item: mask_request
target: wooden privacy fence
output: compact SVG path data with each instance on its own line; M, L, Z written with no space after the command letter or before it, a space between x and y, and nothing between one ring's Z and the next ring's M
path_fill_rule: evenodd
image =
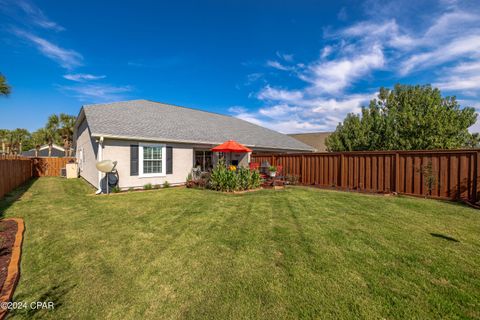
M75 160L75 158L56 158L52 157L48 158L34 158L11 156L0 156L0 198L3 198L4 195L27 181L33 177L58 176L61 176L61 171L66 165L68 163Z
M4 195L29 180L32 176L32 163L31 159L27 158L10 157L0 156L0 199L4 197Z
M479 171L480 151L472 150L448 150L444 151L390 151L366 152L319 153L252 155L251 162L260 162L267 161L273 165L282 165L284 175L297 175L301 184L335 188L343 190L353 190L376 193L389 193L394 192L418 196L428 196L444 199L459 199L475 203L480 200Z
M75 158L65 157L39 157L37 158L31 158L33 163L33 168L32 175L35 177L47 177L61 176L61 170L66 167L66 164L72 161L75 161Z

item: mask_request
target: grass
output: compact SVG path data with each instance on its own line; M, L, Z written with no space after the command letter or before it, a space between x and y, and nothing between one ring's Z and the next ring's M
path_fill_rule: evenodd
M59 178L42 178L35 181L17 201L2 203L6 217L24 217L26 224L20 280L14 301L55 301L55 310L19 310L11 314L13 319L32 318L60 319L69 318L92 319L160 319L186 318L190 319L371 318L403 319L408 318L480 318L480 212L460 204L404 197L386 197L303 188L289 188L283 191L266 190L238 195L199 190L175 188L145 192L122 193L109 196L92 196L93 191L83 180L63 180Z

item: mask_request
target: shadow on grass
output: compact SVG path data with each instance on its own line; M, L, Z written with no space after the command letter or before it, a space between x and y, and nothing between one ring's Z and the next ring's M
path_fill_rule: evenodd
M75 287L75 285L70 285L64 282L57 284L53 285L45 289L38 297L31 301L23 295L19 295L15 296L13 301L22 302L27 302L27 308L18 309L14 309L10 311L10 316L17 315L22 315L30 318L39 313L51 312L57 310L64 305L64 299L65 295ZM54 307L53 309L39 308L31 308L29 304L38 302L53 302Z
M32 178L27 182L11 191L5 195L3 199L0 199L0 219L4 217L4 212L16 201L20 198L21 198L24 193L36 182L38 178Z
M430 233L431 236L443 239L454 242L460 242L460 241L452 237L445 235L437 233Z

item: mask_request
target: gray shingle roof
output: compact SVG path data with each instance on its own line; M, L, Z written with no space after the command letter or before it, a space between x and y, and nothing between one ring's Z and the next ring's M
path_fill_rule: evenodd
M299 141L288 136L234 117L198 110L155 102L147 100L133 100L129 101L103 104L84 105L83 109L93 136L99 136L163 141L214 144L218 144L231 139L251 147L300 151L313 151L313 148Z

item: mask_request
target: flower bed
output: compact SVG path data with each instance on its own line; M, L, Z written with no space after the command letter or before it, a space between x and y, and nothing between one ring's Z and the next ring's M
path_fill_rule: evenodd
M212 171L209 175L204 173L197 177L190 176L187 180L187 187L197 187L226 192L242 191L260 188L261 181L260 174L256 169L252 171L247 168L232 166L226 167L224 160L220 160L216 167Z

